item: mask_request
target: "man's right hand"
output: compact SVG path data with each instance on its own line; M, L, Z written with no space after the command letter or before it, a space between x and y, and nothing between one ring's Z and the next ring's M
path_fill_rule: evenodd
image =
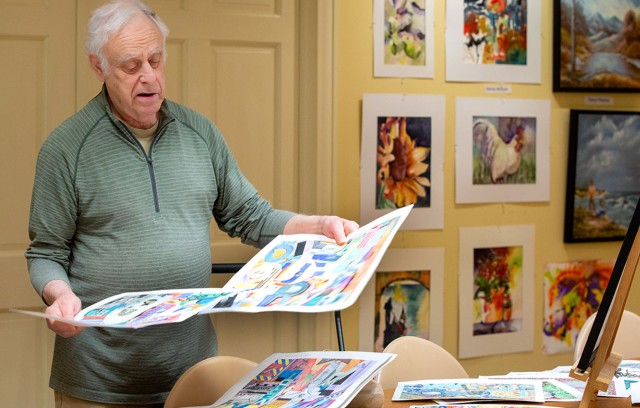
M61 280L55 280L47 283L44 288L43 293L43 298L49 306L44 312L50 315L73 319L77 313L81 310L81 301L73 292L67 283ZM81 332L84 328L48 318L47 323L49 328L58 335L66 338L71 337Z

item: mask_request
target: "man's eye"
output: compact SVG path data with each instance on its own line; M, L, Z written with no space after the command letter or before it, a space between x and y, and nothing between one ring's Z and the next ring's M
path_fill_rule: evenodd
M161 61L161 58L159 57L153 57L155 58L151 58L149 61L150 66L155 69L156 68L158 67Z
M138 71L140 64L136 63L130 63L123 65L122 69L127 73L132 74Z

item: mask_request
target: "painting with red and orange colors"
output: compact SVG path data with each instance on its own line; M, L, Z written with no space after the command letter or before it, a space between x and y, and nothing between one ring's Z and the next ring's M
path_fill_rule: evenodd
M597 311L612 272L615 260L588 260L546 264L544 276L544 296L543 352L551 354L574 351L576 337L587 318Z
M464 62L470 64L488 64L527 65L527 0L486 0L484 1L464 1L464 22L463 26L464 34Z
M522 325L522 292L523 246L518 246L501 247L474 248L474 285L474 303L473 336L489 335L499 333L508 333L521 331Z

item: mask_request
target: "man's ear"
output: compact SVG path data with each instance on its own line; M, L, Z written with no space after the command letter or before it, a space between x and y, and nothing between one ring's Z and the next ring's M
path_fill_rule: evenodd
M94 71L98 79L102 82L104 82L104 73L101 67L99 60L97 56L93 54L89 54L89 60L91 67Z

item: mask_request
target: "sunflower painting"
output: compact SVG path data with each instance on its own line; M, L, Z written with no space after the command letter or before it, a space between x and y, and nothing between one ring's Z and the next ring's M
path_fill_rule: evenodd
M393 209L412 204L416 207L431 207L430 180L431 124L431 117L396 117L386 116L378 118L378 129L376 179L376 209Z

